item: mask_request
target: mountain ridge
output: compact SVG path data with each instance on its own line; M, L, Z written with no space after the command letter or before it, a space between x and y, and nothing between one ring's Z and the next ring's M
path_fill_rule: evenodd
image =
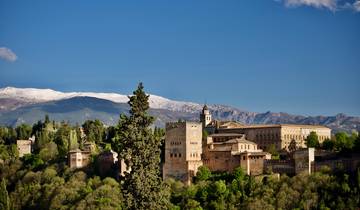
M9 87L0 89L0 124L14 126L23 123L33 123L43 118L45 114L49 114L53 119L61 121L63 120L72 123L81 123L88 119L99 119L110 125L116 124L120 113L128 113L127 96L115 93L110 93L76 92L65 93L48 89L27 89ZM300 124L323 125L331 128L335 131L345 131L360 130L360 117L348 116L342 113L332 116L312 116L294 115L283 112L267 112L261 113L245 111L234 107L214 104L216 105L208 105L214 119L225 120L238 121L245 124ZM198 120L202 105L196 103L171 100L160 96L150 95L150 113L157 117L156 126L162 126L169 121L175 121L179 119L190 120Z

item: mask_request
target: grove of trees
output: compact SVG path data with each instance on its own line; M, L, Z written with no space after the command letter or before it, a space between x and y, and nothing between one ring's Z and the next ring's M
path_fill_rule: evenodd
M107 126L97 119L85 121L82 126L69 124L65 122L57 122L51 121L49 116L31 126L24 124L15 127L0 127L0 210L25 209L132 209L274 209L360 209L360 169L353 173L342 171L331 171L326 168L311 175L301 174L291 177L283 175L279 178L273 174L257 177L247 176L240 167L230 173L214 173L204 166L200 167L192 185L186 186L181 182L171 179L161 180L161 165L163 161L164 139L164 130L153 126L154 118L148 114L149 102L143 87L141 83L129 99L130 111L128 115L121 115L118 124L114 126ZM107 151L111 149L118 151L119 158L124 159L131 171L127 172L123 178L115 175L101 176L96 169L96 154L92 156L92 161L89 167L82 169L70 169L67 165L67 155L70 150L82 147L85 140L95 143L97 149ZM358 134L337 133L334 137L319 144L316 133L310 135L307 140L307 144L323 149L340 152L360 151L360 138ZM20 158L16 146L16 139L27 139L32 136L36 137L33 153ZM278 157L279 153L274 147L270 147L269 152Z

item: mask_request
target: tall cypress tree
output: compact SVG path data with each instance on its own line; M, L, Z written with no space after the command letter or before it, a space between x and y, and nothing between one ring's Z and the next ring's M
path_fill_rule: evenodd
M6 182L7 181L3 178L0 184L0 209L5 210L9 210L10 208L10 201L8 193L6 186L7 186Z
M155 137L151 128L150 127L154 121L154 118L147 113L149 106L149 95L146 95L142 83L140 83L137 88L129 98L130 112L129 116L122 114L116 129L116 135L114 139L115 143L115 147L118 152L120 159L123 159L128 167L132 170L124 175L123 192L126 202L127 209L164 209L168 207L168 195L160 176L160 139Z

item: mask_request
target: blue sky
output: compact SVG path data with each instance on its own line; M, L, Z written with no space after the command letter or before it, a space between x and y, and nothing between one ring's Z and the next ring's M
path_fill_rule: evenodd
M85 91L131 93L139 81L143 81L148 92L177 100L214 103L232 105L246 110L262 112L269 110L308 115L332 115L340 112L360 116L360 11L360 1L310 0L239 0L220 1L216 0L152 1L71 1L32 1L0 0L0 58L0 87L11 86L22 87L50 88L62 91Z

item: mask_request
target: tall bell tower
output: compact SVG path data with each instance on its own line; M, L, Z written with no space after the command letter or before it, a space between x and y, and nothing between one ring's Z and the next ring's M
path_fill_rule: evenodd
M208 108L206 104L205 104L203 108L201 113L200 114L200 121L202 122L203 128L204 128L210 124L212 120L212 117Z

